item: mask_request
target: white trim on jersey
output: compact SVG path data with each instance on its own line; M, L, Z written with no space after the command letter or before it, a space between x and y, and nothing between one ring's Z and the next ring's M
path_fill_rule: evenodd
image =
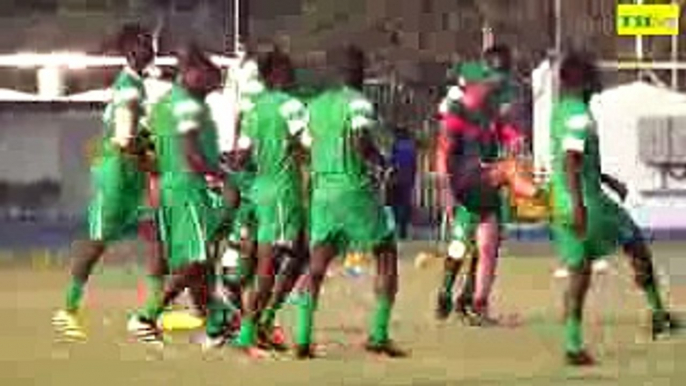
M565 138L563 142L563 146L564 150L568 151L583 152L585 148L585 144L584 140L578 138L570 137L569 136Z
M126 106L120 106L115 108L114 117L114 133L111 140L113 143L121 147L127 147L133 138L134 128L134 123L133 121L134 117L132 111Z
M192 119L184 119L179 122L177 126L177 129L179 133L185 134L198 129L200 128L200 124L196 121Z

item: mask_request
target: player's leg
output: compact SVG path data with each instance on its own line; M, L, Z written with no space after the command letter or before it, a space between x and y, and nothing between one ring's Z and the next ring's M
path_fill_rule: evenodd
M564 306L565 326L565 347L566 359L568 364L577 366L590 365L593 361L589 354L584 350L583 337L582 331L583 309L587 293L590 286L592 274L591 259L585 259L581 265L574 267L570 267L570 274L568 287L565 296Z
M64 308L56 312L53 316L52 323L56 333L67 339L83 339L87 336L78 318L78 313L80 309L84 293L84 288L96 263L97 263L105 250L105 242L89 240L78 244L73 247L73 261L68 285L67 285Z
M295 194L287 188L278 190L279 198L268 205L263 205L256 209L258 229L257 234L257 258L256 281L248 296L248 303L241 322L241 330L235 345L241 348L254 348L257 343L259 322L263 313L272 299L278 266L276 258L278 253L285 248L291 248L302 228L302 214L298 200L300 196ZM269 346L269 342L260 342L265 344Z
M85 339L85 333L79 322L77 315L81 307L86 285L95 266L99 261L104 253L108 244L122 237L129 225L137 219L138 202L126 197L129 192L134 197L141 191L130 185L135 181L124 181L119 170L122 166L121 160L115 159L104 160L100 169L96 170L92 175L95 190L95 194L89 205L88 212L88 226L89 235L88 240L75 245L72 252L73 259L69 282L67 286L64 308L53 315L53 325L57 333L68 339Z
M222 257L223 284L232 300L239 308L244 309L243 298L243 290L253 281L257 262L256 253L257 246L255 236L255 226L254 215L251 204L244 200L237 212L228 237L228 242L229 246Z
M329 265L341 248L340 232L341 224L337 217L336 212L332 215L329 199L332 195L325 189L314 189L311 194L309 226L309 262L306 266L304 277L300 279L303 286L296 302L297 314L297 322L294 337L296 359L308 359L314 357L313 336L314 315L317 307L321 287L326 275Z
M467 257L468 261L468 265L464 277L462 286L458 295L455 300L454 311L464 318L468 317L469 313L473 312L474 297L476 278L476 274L478 263L478 249L473 247Z
M275 282L273 294L268 304L260 321L260 328L261 340L268 342L272 348L279 349L285 348L285 339L283 332L275 324L276 316L278 312L284 305L299 279L302 275L309 261L309 251L307 239L304 232L302 232L293 248L283 248L278 252L281 256Z
M347 215L340 217L343 228L343 236L353 245L363 249L371 249L376 259L376 273L374 283L374 290L376 297L376 306L371 323L366 347L367 351L391 357L401 357L407 355L404 351L398 348L390 338L389 331L390 320L398 288L398 255L394 224L389 214L378 201L376 196L370 192L361 191L352 194L347 198L343 207L348 209Z
M500 226L497 214L492 212L483 214L476 231L476 243L479 257L476 270L474 296L473 311L471 323L478 325L484 325L493 324L494 321L488 317L488 305L490 296L495 279L500 241Z
M161 215L159 210L155 210L149 217L142 220L139 225L139 234L145 245L145 249L147 272L146 282L147 286L147 296L144 307L139 313L149 319L156 319L163 310L159 308L163 304L164 294L164 277L167 271L166 260L164 256L164 248L161 229L162 225Z
M178 267L174 262L175 255L173 242L175 234L179 230L174 228L174 221L178 219L179 213L175 210L165 207L161 207L156 209L155 220L155 230L147 229L149 241L149 263L150 273L158 269L164 274L171 270L173 274L172 279L168 284L172 289L163 290L161 296L148 296L144 309L130 317L127 324L127 331L141 343L163 346L163 340L162 331L158 328L157 321L163 311L174 299L181 290L175 290L181 281L176 271Z
M586 297L591 281L593 260L588 256L587 247L584 241L578 238L574 230L567 226L553 223L551 227L553 243L563 264L570 272L568 284L564 296L564 342L565 358L568 364L576 366L593 365L593 360L584 348L582 329L583 309Z
M398 255L396 243L393 239L389 238L374 249L374 254L376 258L376 275L374 285L377 303L369 333L368 341L366 347L367 351L384 355L391 357L403 357L407 355L405 352L397 347L390 338L389 333L389 328L392 311L398 289Z
M317 242L318 238L312 240L316 243L312 248L310 254L310 260L305 280L306 289L302 295L298 300L297 309L297 327L295 335L296 358L301 359L309 359L314 357L313 337L314 319L314 315L317 308L322 284L331 261L335 258L337 251L334 241L326 241L326 237L323 237L321 242ZM316 226L318 220L313 219L313 226Z
M479 217L462 205L457 205L454 210L454 219L451 240L448 249L447 257L444 262L443 277L438 293L436 312L437 318L444 319L448 317L453 308L453 287L465 259L473 249L473 241Z
M248 350L254 349L257 344L257 323L262 312L270 299L275 280L275 274L276 266L275 257L276 251L273 245L269 242L259 241L257 249L257 256L256 279L254 285L247 292L247 303L241 321L240 331L235 343L237 347Z
M635 283L644 293L652 314L652 337L654 339L675 329L680 327L677 320L667 311L660 293L659 285L655 275L652 252L647 242L638 227L628 215L625 211L622 217L623 219L620 228L622 228L621 242L624 252L629 259L634 275Z

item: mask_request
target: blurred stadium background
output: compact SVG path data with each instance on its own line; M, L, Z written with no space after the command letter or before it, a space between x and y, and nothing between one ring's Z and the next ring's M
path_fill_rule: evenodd
M588 335L601 360L601 367L580 374L562 369L559 324L562 281L551 278L556 263L548 243L506 243L493 306L525 329L460 329L459 324L435 325L432 316L437 269L415 269L411 258L438 245L424 241L438 234L440 216L432 195L431 155L435 123L431 118L444 84L447 66L461 60L477 58L484 46L494 41L514 48L520 91L517 118L530 135L530 152L538 166L545 166L549 104L555 88L548 60L552 51L573 47L588 47L607 63L603 74L608 90L597 101L604 168L627 182L633 194L626 206L656 238L686 240L686 93L686 79L668 63L684 60L684 38L646 37L641 40L643 61L664 63L636 71L637 40L615 35L615 0L0 0L0 268L0 385L139 384L249 384L398 385L544 385L582 382L595 385L682 385L686 373L678 363L686 352L686 346L677 339L665 344L638 345L638 315L644 304L622 260L613 260L609 271L595 277L587 315ZM125 242L106 256L106 269L97 272L87 298L90 343L69 348L53 344L49 327L50 312L61 302L69 244L81 231L89 187L88 163L101 129L102 91L117 68L85 68L75 63L62 69L63 80L50 84L56 68L11 65L9 55L63 53L103 54L103 40L126 21L140 21L159 31L159 54L167 54L184 41L195 40L213 52L231 58L239 35L252 47L273 39L290 51L304 71L320 64L323 50L333 43L354 42L369 50L371 62L367 92L376 101L386 124L408 126L422 149L415 198L415 238L425 240L401 244L401 293L392 325L399 341L413 350L413 360L394 362L369 360L356 346L362 341L371 298L370 276L331 277L323 295L317 339L326 345L329 357L313 364L276 361L249 366L230 350L208 356L200 355L192 345L174 344L160 362L136 345L126 345L124 327L127 310L141 300L138 244ZM682 242L661 242L654 245L659 275L677 311L686 292ZM514 240L544 239L547 231L539 224L510 224ZM54 91L73 97L68 101L39 93ZM294 314L287 308L285 325L292 325ZM172 337L176 341L187 341L188 336Z
M615 36L615 0L350 0L28 0L0 2L0 55L31 53L70 53L103 54L103 40L125 21L139 21L158 30L160 55L167 54L184 41L195 40L214 53L232 57L239 35L251 48L275 40L293 54L302 68L316 67L326 46L344 41L355 42L369 51L371 65L367 90L378 105L386 124L410 127L422 150L415 199L415 236L423 238L435 235L440 214L432 198L431 158L435 123L431 117L445 81L446 68L457 61L477 57L483 47L495 41L514 47L520 90L517 119L530 135L533 155L545 153L544 133L546 101L552 94L550 72L546 74L546 60L554 50L581 46L592 50L609 63L636 59L636 39ZM56 85L64 95L81 95L80 101L63 102L31 97L41 91L40 77L50 76L51 68L3 65L0 59L0 222L0 246L65 246L78 229L88 191L88 156L99 134L99 116L102 106L96 96L115 72L117 68L81 68L77 65L62 70L62 80ZM613 112L604 114L609 125L618 124L625 135L638 138L639 127L651 129L629 150L612 140L618 131L608 126L606 137L608 167L626 179L646 209L636 212L645 226L653 229L658 217L677 215L668 209L682 202L681 152L686 153L680 134L668 135L666 126L682 127L674 112L664 111L659 118L647 123L642 114L619 120L625 111L633 111L647 90L636 88L635 80L647 78L657 106L669 99L676 112L682 104L678 91L684 84L683 77L676 77L668 67L650 71L614 68L610 64L604 73L607 86L632 86L620 93L622 99ZM679 43L684 38L644 37L642 41L644 60L663 62L683 58ZM520 237L539 237L545 234L537 228L517 226L514 235ZM659 229L669 237L676 237L679 221L668 221ZM672 91L662 87L675 78ZM637 148L639 143L654 144L649 147ZM672 154L659 158L660 151Z

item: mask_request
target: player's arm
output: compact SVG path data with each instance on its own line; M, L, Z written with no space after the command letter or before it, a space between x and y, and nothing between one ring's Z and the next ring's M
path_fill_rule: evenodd
M204 176L211 179L217 179L221 181L225 174L219 169L218 165L212 165L205 157L201 149L200 142L201 123L202 105L191 102L184 102L175 107L174 113L177 119L177 131L182 135L183 148L187 162L193 172Z
M440 119L445 116L449 114L457 112L459 102L464 97L464 93L461 87L456 85L448 86L447 94L441 101L439 105L438 110L437 118Z
M588 134L592 124L590 116L586 113L578 113L570 116L565 122L565 129L566 134L562 140L562 145L564 152L565 167L564 170L568 188L571 198L573 207L574 225L579 236L584 238L586 230L586 219L587 213L582 191L583 188L581 174L584 162L584 155Z
M619 195L620 198L623 202L628 194L628 190L626 184L625 184L613 176L608 174L602 173L600 179L601 177L601 183L607 186Z
M152 174L157 174L157 161L152 134L147 130L142 132L141 132L138 139L139 143L136 144L137 150L138 166L141 171Z
M309 129L309 113L305 105L297 99L291 99L282 106L280 112L287 124L290 136L290 148L293 154L300 165L304 165L308 162L309 150L312 138Z
M235 139L232 149L227 155L227 160L226 165L232 170L245 170L249 162L252 151L252 140L246 131L246 116L254 107L253 101L246 97L241 98L239 112L237 116Z
M367 99L359 98L350 102L349 106L351 127L354 134L354 146L362 157L370 164L382 170L386 170L389 166L387 161L381 152L376 143L372 134L372 131L379 127L379 122L375 113L374 106Z
M142 96L139 90L133 87L130 87L114 91L114 131L111 141L123 154L132 154L136 151L134 138L135 137L141 112L139 107Z
M454 139L442 124L437 135L437 141L435 161L435 167L437 179L437 187L436 192L439 196L435 197L440 204L449 208L451 205L451 197L449 187L449 158L451 153L456 145L456 139Z

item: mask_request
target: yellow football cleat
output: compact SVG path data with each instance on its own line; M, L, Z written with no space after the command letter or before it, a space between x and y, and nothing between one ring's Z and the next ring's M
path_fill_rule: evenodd
M204 320L201 318L187 311L177 310L176 310L163 313L160 318L160 325L164 331L181 331L199 329L204 325Z
M77 316L73 313L63 310L59 310L54 315L52 319L52 324L56 333L67 340L85 340L86 336L85 332Z

